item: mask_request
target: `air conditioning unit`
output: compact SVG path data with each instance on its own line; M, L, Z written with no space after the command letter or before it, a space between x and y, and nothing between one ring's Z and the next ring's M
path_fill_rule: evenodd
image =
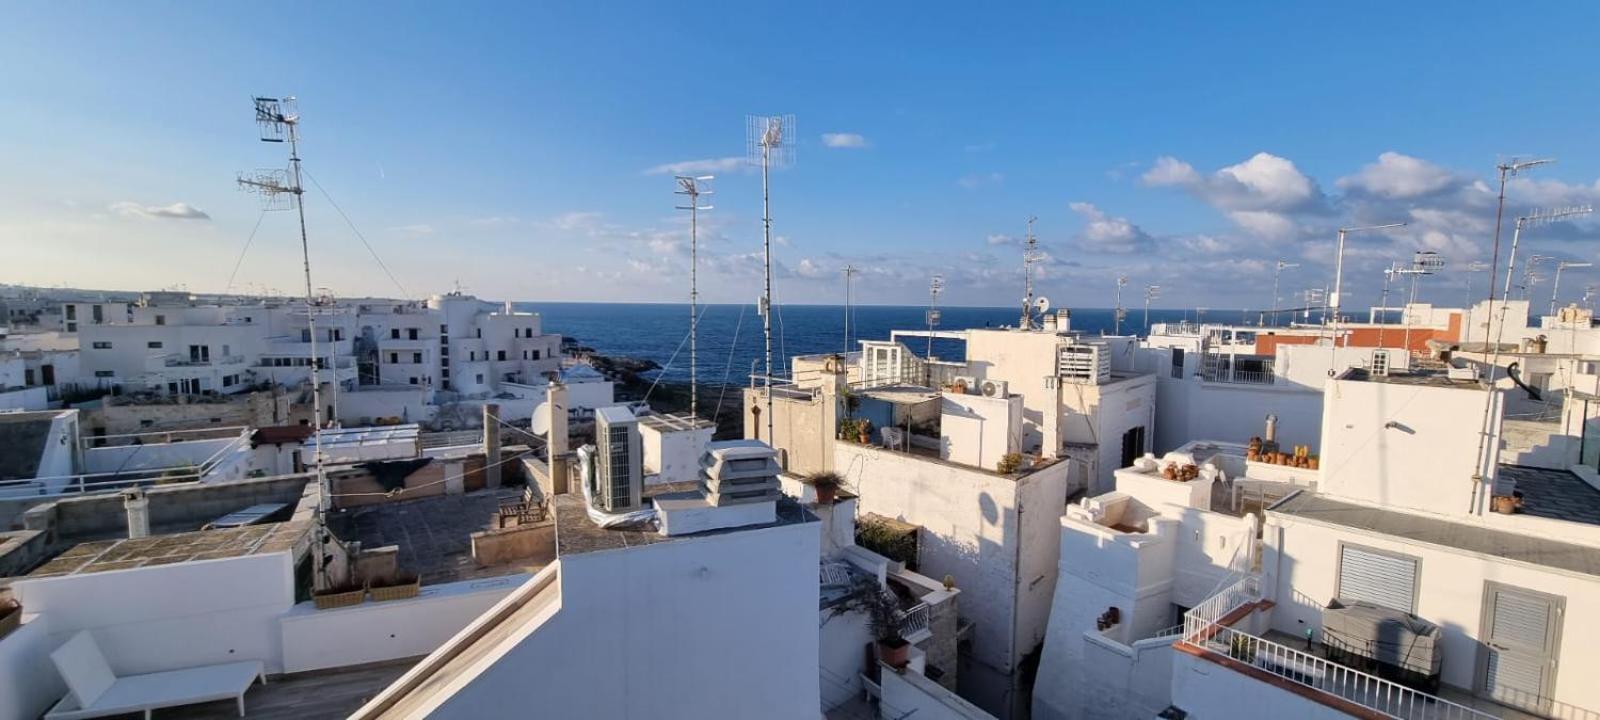
M994 398L1003 398L1007 396L1008 386L1007 382L1002 380L984 380L980 386L980 391L983 396Z
M954 376L951 381L951 384L958 386L963 393L972 394L978 391L979 384L977 378L972 376Z
M1101 384L1109 381L1111 373L1110 362L1110 354L1107 346L1095 344L1066 344L1059 347L1057 373L1063 382L1082 384Z
M610 513L624 513L639 509L643 505L642 490L642 445L636 415L624 405L599 408L596 412L596 462L594 482L594 501L600 511Z

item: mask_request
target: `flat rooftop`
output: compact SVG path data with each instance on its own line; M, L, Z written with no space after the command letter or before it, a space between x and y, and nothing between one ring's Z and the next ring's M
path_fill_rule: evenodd
M1469 389L1481 389L1481 386L1476 379L1453 379L1443 372L1411 371L1393 371L1385 375L1374 375L1362 368L1350 368L1338 379L1402 385L1412 385Z
M818 521L818 518L789 496L781 496L777 502L776 521L769 524L738 527L688 535L666 536L659 533L654 520L612 528L601 528L589 519L582 494L577 492L553 496L552 507L556 517L557 556L618 549L677 541L682 539ZM646 501L651 503L657 495L696 491L699 483L691 481L645 486L644 493Z
M308 546L312 520L301 520L227 529L204 530L132 539L114 539L85 542L74 546L29 573L29 577L44 577L91 573L201 560L219 559L286 551L300 552Z
M256 684L245 695L246 716L252 720L315 720L347 717L394 682L417 662L416 658L397 661L319 670L274 677L266 685ZM235 699L225 700L157 710L155 716L164 720L235 720L239 717Z
M640 425L662 432L678 432L699 429L715 429L715 423L708 419L691 417L687 413L683 414L662 414L643 416L638 418Z
M537 571L554 558L519 558L512 562L480 567L472 552L472 533L498 529L498 512L501 501L521 500L522 487L504 487L499 489L487 489L456 495L440 495L409 500L356 506L329 514L329 524L335 535L346 541L360 541L363 550L392 545L398 546L398 564L401 570L417 573L425 585Z
M1600 552L1593 548L1530 535L1521 534L1464 523L1344 502L1311 492L1300 492L1270 507L1269 512L1386 535L1473 553L1600 577Z
M1570 471L1501 464L1498 469L1500 476L1513 480L1516 489L1524 493L1523 514L1553 519L1600 525L1600 491L1586 483Z

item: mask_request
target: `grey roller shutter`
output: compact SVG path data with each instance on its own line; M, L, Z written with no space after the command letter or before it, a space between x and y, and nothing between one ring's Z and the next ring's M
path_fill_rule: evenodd
M1341 547L1339 570L1338 597L1344 600L1360 600L1415 614L1415 594L1418 566L1417 559L1346 545Z

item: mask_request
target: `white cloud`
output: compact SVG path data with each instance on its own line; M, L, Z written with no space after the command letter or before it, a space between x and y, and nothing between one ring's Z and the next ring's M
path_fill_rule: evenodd
M471 225L482 227L501 227L519 224L522 220L513 216L489 216L491 217L475 218L468 221Z
M865 148L869 146L867 139L862 134L852 133L823 133L822 140L824 145L829 148L852 149Z
M986 186L1002 184L1004 178L1003 174L998 172L991 172L987 173L977 173L964 176L957 181L960 186L969 189L975 189Z
M549 223L559 230L568 231L577 231L594 232L600 228L603 216L600 212L586 211L575 211L562 214L552 219Z
M723 157L717 158L690 160L658 165L645 170L645 174L657 175L661 174L684 175L693 175L724 172L732 172L744 169L748 164L744 157Z
M1315 182L1305 175L1289 160L1269 153L1261 152L1240 163L1222 168L1209 176L1203 176L1189 164L1172 157L1161 157L1141 178L1146 185L1182 187L1211 205L1225 211L1263 211L1286 212L1312 210L1322 203L1323 197Z
M1338 180L1337 185L1342 189L1394 199L1414 198L1439 192L1459 183L1457 176L1444 168L1422 159L1391 151L1382 153L1375 162L1365 166L1357 173Z
M1227 213L1229 218L1247 231L1260 237L1272 239L1289 239L1295 234L1296 224L1291 218L1284 214L1262 210L1236 211Z
M992 234L986 237L986 243L991 246L1010 245L1016 245L1021 242L1014 236L1002 234Z
M203 220L210 220L210 216L205 212L184 202L177 202L164 206L157 206L145 205L129 201L121 201L108 206L110 210L125 217L134 217L164 219Z
M1083 243L1086 248L1100 252L1119 254L1127 254L1150 249L1153 244L1152 238L1142 229L1125 218L1109 216L1093 204L1085 202L1072 202L1069 208L1087 220L1083 232Z
M435 234L436 230L431 225L423 224L413 224L391 228L393 231L412 236L422 236Z

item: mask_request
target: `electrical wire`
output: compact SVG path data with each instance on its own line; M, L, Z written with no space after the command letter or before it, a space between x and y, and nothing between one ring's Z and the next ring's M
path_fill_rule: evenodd
M740 312L730 346L728 359L722 381L715 412L713 418L719 418L728 385L728 380L731 374L731 370L740 330L747 306L741 303Z
M376 263L401 292L402 297L409 298L413 297L399 281L382 260L371 245L349 217L313 175L307 171L302 170L302 172L322 194L323 196L342 218L366 248Z
M230 292L243 260L265 218L268 211L264 206L254 226L242 248L226 284L223 294L227 294Z

